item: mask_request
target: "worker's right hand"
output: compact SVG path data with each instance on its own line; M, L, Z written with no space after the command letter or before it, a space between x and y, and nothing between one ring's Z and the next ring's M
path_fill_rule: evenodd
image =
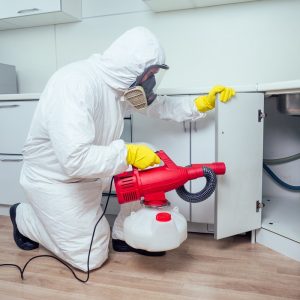
M233 88L232 88L219 85L213 87L210 91L208 95L205 95L197 97L194 101L197 108L199 112L205 112L214 108L215 108L215 103L216 97L220 92L220 101L225 103L231 99L235 94L235 92Z
M147 146L146 145L138 144L126 144L127 150L127 162L128 164L140 169L144 169L150 166L152 166L160 163L160 159L157 154Z

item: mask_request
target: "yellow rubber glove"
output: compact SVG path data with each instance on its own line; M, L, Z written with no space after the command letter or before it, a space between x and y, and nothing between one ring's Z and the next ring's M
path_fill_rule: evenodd
M133 144L126 144L127 150L127 163L136 167L140 169L144 169L150 166L152 166L160 163L160 159L156 153L151 149L145 145Z
M215 103L216 97L220 92L220 101L225 103L231 99L235 94L235 89L218 85L213 87L210 91L208 95L205 95L197 97L194 101L197 108L199 112L205 112L207 111L215 108Z

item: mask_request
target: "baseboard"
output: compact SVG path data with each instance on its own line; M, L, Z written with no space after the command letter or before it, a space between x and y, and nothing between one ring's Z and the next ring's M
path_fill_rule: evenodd
M9 211L10 205L8 205L0 204L0 215L9 216Z
M192 222L188 222L188 232L201 233L214 233L214 224L198 223Z

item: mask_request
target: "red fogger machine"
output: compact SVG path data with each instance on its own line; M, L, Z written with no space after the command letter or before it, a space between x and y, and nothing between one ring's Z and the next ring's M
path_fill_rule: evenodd
M178 166L162 151L158 151L157 154L163 161L164 165L144 170L139 170L135 168L131 171L120 174L114 177L114 179L118 200L121 205L130 202L140 200L143 205L137 210L133 210L130 215L125 218L123 227L124 231L124 240L132 247L138 249L142 249L153 252L170 250L179 247L182 242L187 238L187 222L184 216L180 213L178 208L171 206L165 195L166 192L176 189L177 194L184 200L193 203L201 202L208 198L214 191L217 183L216 176L225 174L225 163L195 164L184 167ZM185 182L202 177L206 177L206 186L199 192L195 193L191 193L186 190L184 186Z

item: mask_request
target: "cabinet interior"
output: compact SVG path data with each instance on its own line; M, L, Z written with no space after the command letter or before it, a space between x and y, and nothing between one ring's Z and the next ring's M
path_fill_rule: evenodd
M263 200L264 206L262 212L262 228L294 241L300 243L300 192L292 191L286 189L280 186L264 171L263 176ZM296 154L300 152L300 116L293 116L280 112L279 105L279 96L265 97L265 111L267 115L264 121L264 159L274 159L286 157ZM295 186L300 186L300 158L294 161L273 165L267 165L280 179L289 184Z

